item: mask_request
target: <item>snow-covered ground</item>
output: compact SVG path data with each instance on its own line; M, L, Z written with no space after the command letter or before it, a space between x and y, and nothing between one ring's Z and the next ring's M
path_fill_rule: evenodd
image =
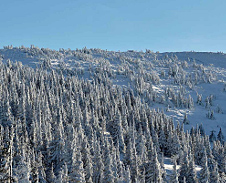
M174 169L174 165L171 158L169 158L165 157L164 160L164 166L166 173L167 177L166 177L169 182L170 178L170 177L173 173ZM202 168L201 166L195 165L195 170L197 174L199 173ZM180 165L176 165L176 169L179 173L179 169L182 167Z
M172 160L169 158L165 157L164 160L164 167L167 173L167 174L171 174L173 170L173 165L174 167ZM195 165L195 169L198 173L202 168L200 166ZM178 164L176 167L177 171L180 167Z

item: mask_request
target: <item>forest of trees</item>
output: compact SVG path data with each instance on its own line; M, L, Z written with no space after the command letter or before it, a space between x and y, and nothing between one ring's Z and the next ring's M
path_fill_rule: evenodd
M114 77L108 69L100 66L93 70L91 80L82 79L75 74L65 74L64 69L50 69L47 62L35 69L24 66L19 62L8 61L6 64L0 63L0 173L0 182L10 183L14 182L25 183L30 182L34 183L71 182L80 183L85 182L92 183L162 183L166 182L175 183L215 183L226 182L226 144L221 130L215 138L207 136L204 131L202 125L192 128L189 132L184 130L183 122L175 125L172 118L168 117L162 109L150 109L149 105L156 100L160 103L166 101L168 97L174 105L186 108L191 108L195 105L191 96L185 97L183 91L183 86L178 94L171 88L167 88L163 98L156 96L150 85L148 90L143 90L145 80L149 80L153 83L158 81L159 77L154 74L143 73L141 67L139 78L131 78L134 82L134 90L113 85L108 77ZM183 69L173 65L169 68L169 73L174 79L175 83L189 85L189 76L184 78ZM164 168L164 157L170 157L174 165L173 174L167 174ZM214 78L201 76L203 81L210 82ZM197 173L195 168L196 164L203 168ZM126 75L130 75L129 69L124 71ZM199 96L196 103L203 102ZM185 114L185 124L188 122ZM199 82L198 75L195 82ZM166 74L162 73L162 78Z

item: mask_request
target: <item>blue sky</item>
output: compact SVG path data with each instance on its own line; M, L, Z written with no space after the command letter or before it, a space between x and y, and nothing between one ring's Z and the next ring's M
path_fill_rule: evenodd
M170 51L221 51L226 52L226 0L220 0L138 0L63 0L41 0L37 1L19 0L1 0L0 15L0 47L8 45L18 46L22 45L27 46L34 45L40 47L55 49L64 48L69 48L73 49L86 47L91 48L98 48L119 51L117 50L125 51L129 49L133 49L138 51L148 49L161 52Z

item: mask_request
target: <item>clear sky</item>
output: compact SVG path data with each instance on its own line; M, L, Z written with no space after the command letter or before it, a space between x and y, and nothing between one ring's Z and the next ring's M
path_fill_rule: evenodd
M117 51L119 50L124 51L131 49L138 51L148 49L161 52L170 51L221 51L226 52L226 0L35 0L0 0L0 47L8 45L19 46L23 45L28 47L32 44L39 47L49 48L58 50L60 48L69 48L73 49L86 47L89 48L98 48Z

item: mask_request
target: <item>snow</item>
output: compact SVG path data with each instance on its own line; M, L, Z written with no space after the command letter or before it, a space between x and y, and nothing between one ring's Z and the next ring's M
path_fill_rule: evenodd
M214 67L225 68L226 68L226 55L225 53L217 52L219 53L213 52L196 52L190 51L192 52L167 52L158 54L159 58L165 56L166 54L170 56L171 55L175 55L177 56L179 60L188 60L188 57L191 60L195 59L197 63L199 63L207 65L213 64Z
M218 132L221 127L223 134L226 134L226 107L225 103L226 99L226 92L223 91L224 83L226 79L226 54L222 53L204 52L177 52L155 53L148 53L132 51L124 52L119 52L107 51L96 49L89 50L88 52L83 50L75 51L66 50L62 51L56 51L48 49L44 50L37 48L26 49L24 48L14 48L10 49L0 49L0 54L3 58L3 62L5 62L9 59L12 61L20 61L25 65L36 67L41 62L46 59L49 59L51 63L51 67L56 68L60 66L63 62L66 69L84 70L84 74L79 75L85 79L90 79L89 69L95 70L101 63L107 71L109 69L112 73L113 77L109 76L113 84L123 87L134 87L130 78L130 74L126 75L123 73L119 74L118 70L122 69L122 71L127 67L134 72L134 76L137 77L140 69L145 73L156 73L160 78L160 83L158 84L152 82L152 89L159 96L164 94L166 88L170 86L176 90L174 91L179 91L180 85L173 83L173 78L163 77L160 76L163 70L167 76L168 66L164 65L164 61L161 60L168 55L169 57L173 57L177 56L178 60L171 63L180 65L186 60L188 64L188 68L183 69L187 73L193 73L195 69L192 67L194 59L196 64L202 64L205 71L207 72L211 72L218 78L210 84L208 83L200 83L196 85L190 90L188 86L184 86L186 91L185 96L191 95L194 101L195 105L193 109L179 108L174 106L171 101L169 101L170 107L169 111L166 111L168 105L165 103L160 103L156 102L151 104L151 108L159 108L165 110L166 114L173 118L175 124L179 121L181 124L186 113L190 124L184 126L185 130L189 130L197 125L202 123L207 134L209 135L212 130ZM214 95L213 105L208 109L205 108L205 100L210 94ZM201 94L202 96L204 106L196 105L197 94ZM210 109L214 111L215 120L208 119L206 115ZM219 106L222 110L221 114L215 113L217 106ZM148 84L144 87L150 86Z
M179 123L182 124L186 113L189 123L184 125L184 130L190 130L193 126L195 129L198 125L202 124L208 136L214 130L217 134L221 128L224 135L226 134L226 91L224 91L226 76L226 54L222 53L208 53L186 52L164 53L156 53L146 54L142 52L129 51L127 52L116 52L96 50L87 50L69 51L71 50L62 51L44 50L36 48L26 49L11 48L13 49L0 49L0 58L6 63L9 59L14 62L19 60L23 64L34 68L45 60L50 68L74 71L78 77L91 81L92 74L99 74L101 69L106 72L106 79L110 80L114 86L119 86L123 88L129 88L133 89L135 94L140 96L143 103L147 94L156 94L156 99L152 101L151 98L149 108L164 110L165 114L172 118L175 124ZM168 74L170 66L174 66L178 70L183 67L183 73L178 73L187 76L194 74L198 68L202 72L211 75L210 82L199 82L195 85L179 84L175 82L173 77ZM172 89L175 94L183 93L185 100L190 95L194 102L194 106L190 108L176 106L170 95L166 100L161 101L161 97L167 97L166 90L168 88ZM173 170L173 164L172 159L168 157L164 157L164 167L169 177ZM196 104L197 95L202 95L202 105ZM206 116L209 111L214 111L214 119L210 119ZM104 137L111 139L111 133L104 131ZM166 54L171 56L172 62L164 60ZM212 103L206 107L206 100L212 97ZM199 166L195 165L196 173L203 169ZM187 61L187 67L182 65L186 63L183 61ZM173 60L176 54L178 59ZM124 160L121 154L119 159ZM166 76L161 76L163 71ZM175 169L180 169L179 164ZM137 88L143 91L135 91Z
M164 166L165 170L169 173L169 172L173 171L173 166L174 166L171 159L167 157L165 157L164 160ZM202 168L200 166L196 165L195 166L195 169L198 173ZM178 164L176 167L177 170L181 168L180 167Z
M167 174L168 179L169 177L173 172L174 168L172 167L174 166L172 161L171 158L165 157L164 158L164 167ZM195 171L198 173L201 171L202 167L197 165L195 165ZM176 168L179 172L180 166L181 165L178 165L177 164Z

